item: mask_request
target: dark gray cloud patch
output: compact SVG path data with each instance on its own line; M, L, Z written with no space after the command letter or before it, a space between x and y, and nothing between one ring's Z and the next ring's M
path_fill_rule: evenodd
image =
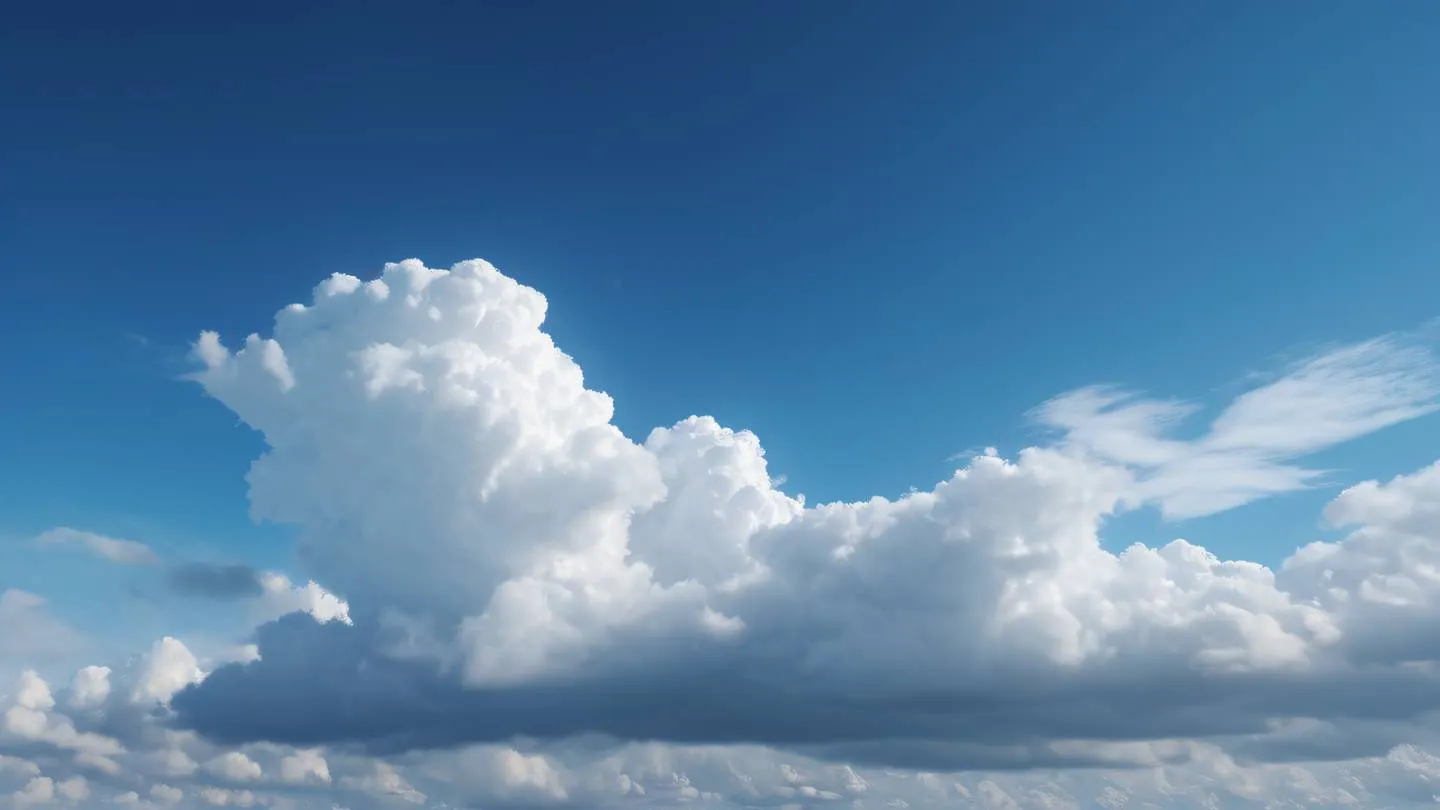
M175 567L169 572L168 581L171 588L176 592L187 597L223 600L232 600L259 596L263 591L257 570L247 565L223 565L195 562Z

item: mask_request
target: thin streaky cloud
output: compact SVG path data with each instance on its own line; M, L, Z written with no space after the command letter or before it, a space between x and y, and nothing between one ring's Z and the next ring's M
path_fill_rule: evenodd
M57 527L43 532L34 539L35 545L42 547L58 547L82 549L96 556L117 564L144 566L157 565L160 561L158 556L149 546L137 541L109 537L97 533L65 527Z
M1031 414L1037 421L1062 432L1065 446L1136 471L1134 501L1155 503L1169 520L1198 517L1241 506L1263 497L1308 488L1326 471L1295 464L1300 458L1440 410L1440 367L1430 346L1416 334L1397 333L1331 349L1293 364L1266 384L1248 390L1229 403L1202 434L1192 439L1175 438L1172 432L1200 410L1196 403L1149 398L1118 387L1094 386L1074 390L1046 402Z

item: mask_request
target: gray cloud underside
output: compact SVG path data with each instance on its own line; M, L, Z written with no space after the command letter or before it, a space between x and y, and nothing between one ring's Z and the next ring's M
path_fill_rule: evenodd
M827 694L796 680L788 685L753 678L743 654L732 650L691 651L693 663L669 670L617 669L590 678L496 690L468 688L426 662L405 662L374 653L387 646L366 626L320 625L298 614L265 626L257 634L262 660L223 668L175 698L174 706L185 725L225 743L268 740L303 746L349 741L378 754L525 738L553 739L596 733L627 739L696 743L758 743L798 749L823 758L927 769L996 769L1114 764L1110 758L1054 751L1054 740L1125 741L1215 737L1245 756L1268 761L1349 758L1381 754L1400 741L1393 734L1335 742L1265 740L1273 718L1322 717L1332 721L1403 721L1413 721L1440 707L1440 680L1428 673L1395 671L1337 673L1327 677L1266 675L1207 678L1180 670L1127 677L1123 671L1079 681L1067 679L998 691L886 697L882 684L869 694Z

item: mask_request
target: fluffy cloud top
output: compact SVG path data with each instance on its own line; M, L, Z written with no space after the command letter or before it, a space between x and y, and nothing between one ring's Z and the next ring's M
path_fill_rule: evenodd
M1293 463L1313 451L1433 410L1436 390L1429 352L1392 337L1318 355L1236 400L1199 440L1164 438L1162 429L1189 409L1090 388L1052 400L1038 415L1066 433L1058 445L976 458L935 488L898 499L808 507L772 482L758 438L695 416L634 443L613 426L611 399L586 388L579 367L542 331L546 299L479 260L438 271L412 261L391 265L373 282L338 274L317 288L314 303L284 308L269 339L253 334L233 353L211 332L196 344L202 386L264 435L270 450L249 471L254 517L296 525L309 572L350 600L354 626L289 619L261 628L258 662L222 669L173 700L182 722L219 740L317 744L359 740L380 751L598 733L622 739L781 745L816 757L938 768L1087 764L1156 756L1126 745L1192 737L1263 760L1289 757L1291 724L1302 719L1374 731L1348 736L1351 755L1378 753L1413 736L1439 695L1423 637L1432 583L1402 570L1416 555L1355 554L1365 578L1306 563L1323 555L1307 548L1277 573L1253 563L1223 561L1185 541L1112 553L1099 540L1104 521L1119 510L1153 501L1173 515L1201 514L1310 483L1315 473ZM1397 524L1338 507L1363 523L1331 558L1373 542L1392 548ZM1407 576L1407 603L1377 610L1373 580ZM1374 658L1374 631L1402 618L1417 632L1397 637L1384 661Z
M134 700L168 703L174 694L190 684L198 683L204 676L195 657L185 645L177 639L167 636L156 643L144 658L141 673L135 685Z
M111 690L110 677L112 670L108 667L91 665L80 669L75 675L71 690L71 702L75 707L83 709L103 704L109 695Z

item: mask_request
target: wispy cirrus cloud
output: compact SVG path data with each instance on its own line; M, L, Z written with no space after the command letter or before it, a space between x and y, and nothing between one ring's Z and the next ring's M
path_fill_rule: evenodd
M1063 444L1105 461L1123 465L1137 472L1134 500L1157 504L1166 518L1181 519L1217 513L1261 498L1312 486L1325 471L1297 463L1306 456L1440 409L1440 368L1431 349L1416 337L1396 333L1326 351L1292 365L1276 380L1238 396L1212 421L1207 431L1193 439L1174 438L1173 432L1201 409L1197 404L1181 400L1149 398L1118 387L1091 386L1068 392L1041 405L1032 414L1039 422L1064 432Z
M65 527L58 527L45 531L33 540L37 546L75 548L82 549L94 555L118 564L127 565L157 565L160 559L148 545L137 541L114 538L96 533Z

